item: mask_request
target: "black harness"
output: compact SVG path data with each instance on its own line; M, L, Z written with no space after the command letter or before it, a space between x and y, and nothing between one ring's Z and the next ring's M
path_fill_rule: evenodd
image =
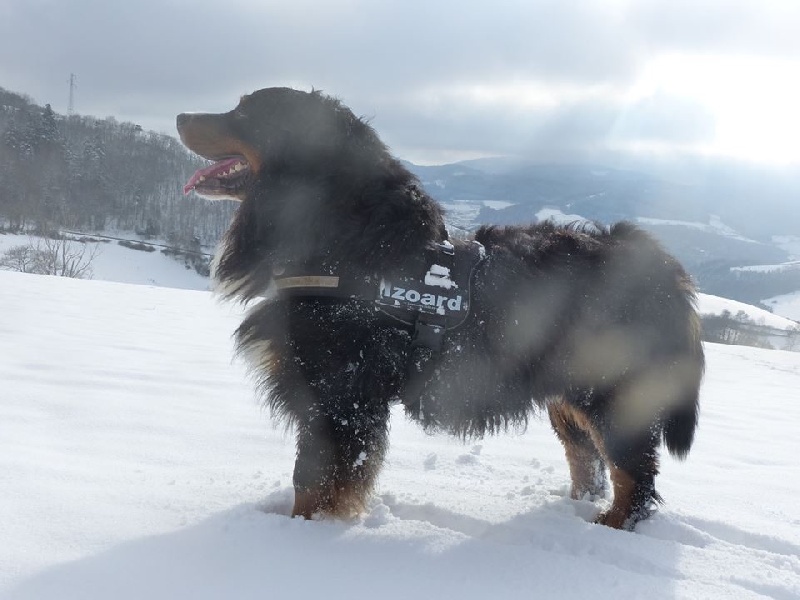
M475 270L485 257L484 246L475 241L455 247L448 242L440 243L426 254L425 271L411 276L390 278L379 274L358 279L333 275L317 275L301 273L282 273L275 275L274 280L279 296L296 297L321 297L364 300L373 303L376 310L395 322L406 326L412 330L412 348L424 347L434 352L440 352L445 333L462 325L470 315L472 286Z

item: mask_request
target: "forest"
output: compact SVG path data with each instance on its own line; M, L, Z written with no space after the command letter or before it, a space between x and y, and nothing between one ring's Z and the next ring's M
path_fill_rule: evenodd
M236 205L230 201L208 202L195 196L183 197L182 186L203 161L190 153L175 139L166 135L145 131L137 124L117 122L113 117L103 119L87 116L56 114L50 106L39 107L30 98L0 88L0 227L12 231L34 231L46 234L65 229L89 233L106 231L131 232L148 239L161 239L180 248L189 249L213 245L229 223Z

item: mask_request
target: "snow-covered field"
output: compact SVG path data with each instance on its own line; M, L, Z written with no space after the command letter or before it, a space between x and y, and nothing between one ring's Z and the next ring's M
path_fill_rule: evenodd
M574 214L566 214L556 208L543 208L536 213L536 217L538 221L550 220L558 224L569 224L586 221L584 217Z
M800 237L794 236L773 236L772 241L789 254L790 260L800 260Z
M778 264L756 265L751 265L740 267L733 267L729 270L733 272L745 272L768 273L783 272L796 270L800 269L800 261L791 261Z
M727 311L734 315L742 311L756 324L780 330L788 330L798 326L797 321L781 316L758 307L737 301L712 295L699 293L697 306L699 311L702 315L721 315L723 311Z
M763 300L763 303L771 307L775 313L785 316L794 320L800 322L800 291L789 294L786 294Z
M91 263L92 278L106 281L170 287L184 289L205 290L209 288L209 279L186 267L181 262L164 256L159 248L152 253L120 246L115 240L104 243L87 243L87 258L93 251L95 255ZM0 254L16 246L35 245L40 241L37 237L5 233L0 235Z
M230 335L242 311L219 305L205 292L63 279L0 272L0 598L13 600L287 598L399 599L576 598L796 599L800 597L800 467L797 429L800 422L800 354L711 344L696 447L684 464L665 457L658 485L668 504L631 534L590 524L603 501L569 500L567 466L557 441L543 420L535 420L527 431L463 444L445 437L429 437L395 413L388 461L368 515L351 522L291 520L293 441L260 409L240 363L232 362Z
M686 227L703 231L743 241L757 244L757 241L744 237L735 230L727 225L716 215L711 215L708 223L686 221L661 219L644 217L637 217L637 222L653 226L671 226Z

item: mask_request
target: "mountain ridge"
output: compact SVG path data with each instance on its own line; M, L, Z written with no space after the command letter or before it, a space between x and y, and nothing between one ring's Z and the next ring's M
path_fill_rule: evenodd
M427 191L446 207L450 223L467 231L483 224L514 225L537 221L544 208L550 215L559 213L607 224L621 220L633 221L656 236L693 274L704 291L755 304L766 297L800 290L800 272L781 270L756 275L739 269L755 265L780 265L798 259L778 238L800 241L800 219L796 219L793 197L800 197L800 181L788 171L741 168L737 164L698 163L684 170L682 178L675 177L674 170L654 168L650 171L612 168L599 165L549 165L496 157L435 166L407 165L418 177ZM773 293L763 294L756 288L765 284Z

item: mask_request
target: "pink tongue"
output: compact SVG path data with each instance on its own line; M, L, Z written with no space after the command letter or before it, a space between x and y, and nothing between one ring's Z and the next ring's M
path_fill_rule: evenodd
M209 166L196 171L184 187L183 191L185 195L195 188L199 182L201 178L213 176L218 173L226 171L231 167L242 160L241 158L236 157L219 161Z

